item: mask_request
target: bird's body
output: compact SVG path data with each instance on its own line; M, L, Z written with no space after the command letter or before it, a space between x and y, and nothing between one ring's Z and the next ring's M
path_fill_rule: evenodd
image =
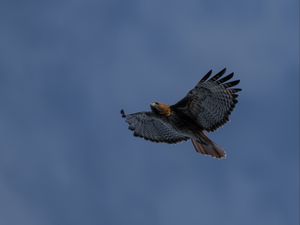
M208 80L212 72L210 70L189 93L181 100L175 104L170 106L166 104L155 102L150 105L151 111L147 112L140 112L126 115L122 109L121 113L129 125L129 129L133 131L135 135L154 142L175 143L191 139L194 146L197 152L219 158L225 158L225 152L216 145L205 135L204 131L213 131L227 122L230 114L237 102L237 92L242 90L238 88L231 88L239 83L240 80L224 83L234 77L232 73L220 79L226 71L224 69Z
M183 112L175 107L160 103L152 103L151 107L153 112L156 113L155 107L156 108L160 108L163 113L164 117L163 117L166 122L172 125L172 128L182 135L187 137L196 139L200 130L202 130L201 126L200 126Z

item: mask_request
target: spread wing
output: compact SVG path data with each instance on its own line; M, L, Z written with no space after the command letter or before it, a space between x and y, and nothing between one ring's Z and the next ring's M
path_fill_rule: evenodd
M172 127L166 120L151 112L142 112L131 114L125 115L123 109L121 112L123 117L125 118L127 123L130 124L128 128L134 132L134 135L154 142L175 143L188 140L189 138L180 134L174 129Z
M237 98L238 96L237 92L242 90L239 88L232 88L239 83L239 80L236 80L228 82L233 76L234 74L232 73L226 76L224 76L226 69L224 69L218 73L210 78L212 71L209 71L189 93L180 101L171 107L178 108L176 109L180 110L191 118L201 126L205 130L209 131L213 131L223 125L229 120L229 116L233 110L237 102Z

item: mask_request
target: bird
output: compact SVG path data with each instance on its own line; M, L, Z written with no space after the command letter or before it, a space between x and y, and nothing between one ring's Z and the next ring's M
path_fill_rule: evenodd
M196 152L219 159L227 158L224 150L216 144L207 136L208 132L212 132L223 126L227 122L229 121L229 117L238 102L238 93L243 89L235 87L240 83L240 80L230 80L235 76L233 72L225 76L226 68L212 76L212 70L208 71L196 85L193 89L192 89L179 101L172 105L159 102L154 102L150 104L150 111L139 112L130 114L126 114L122 108L121 115L128 124L128 129L132 131L134 136L140 137L153 142L162 143L174 144L185 141L191 140Z

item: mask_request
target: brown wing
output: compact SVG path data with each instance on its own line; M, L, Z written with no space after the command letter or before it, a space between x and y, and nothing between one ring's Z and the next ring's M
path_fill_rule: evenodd
M212 71L209 71L189 93L180 101L171 107L175 108L179 110L191 118L201 126L205 130L209 131L213 131L223 125L229 120L229 116L233 110L237 102L237 92L242 90L239 88L232 88L239 83L239 80L235 80L230 82L226 82L233 77L233 73L226 76L222 77L225 73L226 69L224 69L218 73L214 76L210 78Z
M174 129L172 127L166 120L159 116L151 112L142 112L131 114L125 115L123 109L121 112L123 117L125 118L127 123L130 124L128 128L134 132L134 136L142 137L143 138L154 142L175 143L188 140L189 138L179 133Z

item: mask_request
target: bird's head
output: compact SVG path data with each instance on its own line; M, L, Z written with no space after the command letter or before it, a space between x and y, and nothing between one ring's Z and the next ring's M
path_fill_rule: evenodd
M162 103L156 102L154 102L150 104L150 107L153 112L158 114L166 116L170 116L172 113L170 106L167 105Z

